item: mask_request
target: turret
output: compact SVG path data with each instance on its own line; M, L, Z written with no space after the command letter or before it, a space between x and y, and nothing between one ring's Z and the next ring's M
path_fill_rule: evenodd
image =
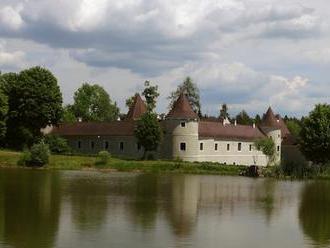
M276 163L280 163L281 159L281 148L283 132L285 131L286 125L285 128L280 126L283 124L285 125L283 121L279 116L275 116L273 111L272 111L271 107L269 107L261 122L260 127L261 129L267 136L272 138L275 144L276 154Z
M191 161L195 161L198 153L198 116L193 110L187 98L187 96L181 93L177 100L173 105L173 107L168 114L164 122L164 128L165 132L164 139L164 149L168 157L173 159L178 158L185 160Z
M127 120L136 120L140 118L147 110L147 109L146 105L139 94L136 94L134 98L134 102L133 103L130 107L126 117Z

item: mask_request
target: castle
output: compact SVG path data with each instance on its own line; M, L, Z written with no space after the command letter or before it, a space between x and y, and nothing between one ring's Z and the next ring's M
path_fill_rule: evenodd
M284 122L279 115L274 115L273 110L269 108L260 125L241 125L224 120L219 119L215 120L201 119L198 116L193 110L186 96L181 94L166 117L160 121L163 131L163 138L162 143L155 154L156 158L167 159L181 159L185 161L196 161L200 162L204 161L215 162L226 164L267 166L268 162L268 157L254 147L255 140L267 137L271 137L276 145L276 163L280 162L283 147L293 146L294 142L291 135ZM102 150L107 150L113 155L131 158L141 158L143 155L143 148L137 141L134 135L134 130L137 121L147 110L146 105L139 95L136 95L133 103L128 112L126 119L119 121L105 122L101 123L93 122L79 122L71 124L60 124L49 132L64 137L75 152L80 153L96 153Z

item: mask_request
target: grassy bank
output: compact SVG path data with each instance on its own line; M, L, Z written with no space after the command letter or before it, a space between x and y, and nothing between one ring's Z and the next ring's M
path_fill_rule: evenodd
M92 169L122 171L130 172L129 171L149 172L156 173L172 173L206 174L227 175L239 175L243 171L245 167L241 166L227 165L223 165L215 163L209 163L205 162L201 163L197 163L177 161L165 161L161 160L149 161L127 160L116 158L110 158L107 164L101 165L97 164L97 156L75 156L51 155L48 165L43 168L48 169L73 170ZM19 167L17 163L21 155L21 152L5 151L0 151L0 167Z

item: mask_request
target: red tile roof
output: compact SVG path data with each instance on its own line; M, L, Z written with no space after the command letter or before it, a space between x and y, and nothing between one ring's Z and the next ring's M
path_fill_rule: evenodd
M172 118L177 119L175 118L193 119L197 119L198 117L198 116L193 110L186 95L185 96L182 92L179 97L166 117L167 118Z
M229 124L224 126L222 122L204 121L200 121L199 124L199 136L202 137L211 137L224 139L245 140L255 140L259 138L263 138L266 136L258 129L260 128L246 125L237 125Z
M126 119L133 120L135 120L139 118L147 111L147 107L143 100L142 100L140 95L138 94L137 94L134 99L134 101L127 114Z
M106 122L102 123L94 122L79 122L71 124L61 124L53 129L52 134L57 134L63 136L99 136L97 135L104 136L134 136L135 121L114 121L112 122Z

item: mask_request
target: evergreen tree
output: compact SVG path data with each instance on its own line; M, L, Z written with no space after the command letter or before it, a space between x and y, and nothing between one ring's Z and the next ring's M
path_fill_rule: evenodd
M200 116L202 115L201 110L200 97L199 90L197 86L192 80L190 77L186 77L184 81L179 85L175 91L171 92L170 96L167 98L171 101L170 102L169 108L171 109L181 93L185 93L188 98L190 104L195 112Z
M227 119L231 119L230 118L228 111L228 107L226 103L222 104L220 111L219 118Z
M245 110L243 110L236 116L236 120L238 124L245 125L249 125L253 123L253 121L250 117Z

